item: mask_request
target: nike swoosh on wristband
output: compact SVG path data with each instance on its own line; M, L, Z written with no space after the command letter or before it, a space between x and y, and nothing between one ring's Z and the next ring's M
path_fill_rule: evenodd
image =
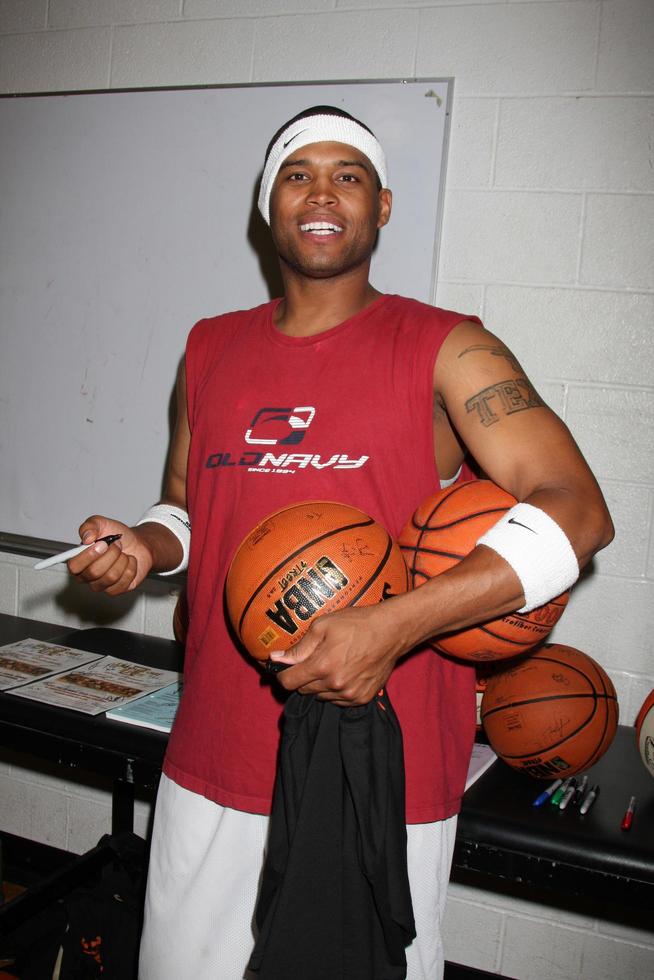
M283 148L285 148L295 139L302 133L307 131L306 127L305 129L300 131L292 136L290 139L283 143Z
M509 524L513 524L524 528L528 530L532 533L537 534L535 530L519 522L513 518L511 518L506 522Z

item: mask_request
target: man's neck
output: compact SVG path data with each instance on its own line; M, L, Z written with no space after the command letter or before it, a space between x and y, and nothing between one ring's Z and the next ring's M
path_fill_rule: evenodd
M275 311L274 322L279 331L290 336L311 336L326 331L348 319L367 307L381 295L369 282L335 280L331 279L315 280L298 280L285 281L285 295Z

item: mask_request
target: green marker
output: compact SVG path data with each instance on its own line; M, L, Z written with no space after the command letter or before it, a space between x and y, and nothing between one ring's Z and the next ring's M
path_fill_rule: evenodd
M562 784L559 788L553 795L550 800L550 803L554 806L558 806L569 786L571 781L571 777L568 777Z

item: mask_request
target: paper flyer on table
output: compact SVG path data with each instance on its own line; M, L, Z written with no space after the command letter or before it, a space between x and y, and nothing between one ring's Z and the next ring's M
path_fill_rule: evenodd
M490 746L482 743L474 743L467 776L465 788L466 790L496 761L497 755Z
M59 673L102 659L102 655L74 649L70 647L31 638L28 638L0 647L0 691L4 691L52 676Z
M167 733L171 731L174 719L181 696L182 685L181 680L165 687L107 712L107 718L118 721Z
M94 715L128 702L167 685L178 679L180 675L174 671L154 668L108 656L106 656L89 665L33 683L27 686L7 691L12 695Z

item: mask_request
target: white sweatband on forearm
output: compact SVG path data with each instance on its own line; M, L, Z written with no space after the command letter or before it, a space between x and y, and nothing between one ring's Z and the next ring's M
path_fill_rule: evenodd
M506 512L501 519L476 542L492 549L510 564L521 582L526 603L517 612L525 613L543 605L567 590L575 583L579 575L579 568L576 556L566 535L560 527L549 515L539 508L526 503L518 503Z
M148 509L141 519L137 522L136 526L146 523L157 523L163 525L171 531L181 544L183 552L182 559L178 566L173 569L157 573L164 576L171 575L184 570L188 567L191 528L188 513L182 509L173 505L165 504L156 504Z

